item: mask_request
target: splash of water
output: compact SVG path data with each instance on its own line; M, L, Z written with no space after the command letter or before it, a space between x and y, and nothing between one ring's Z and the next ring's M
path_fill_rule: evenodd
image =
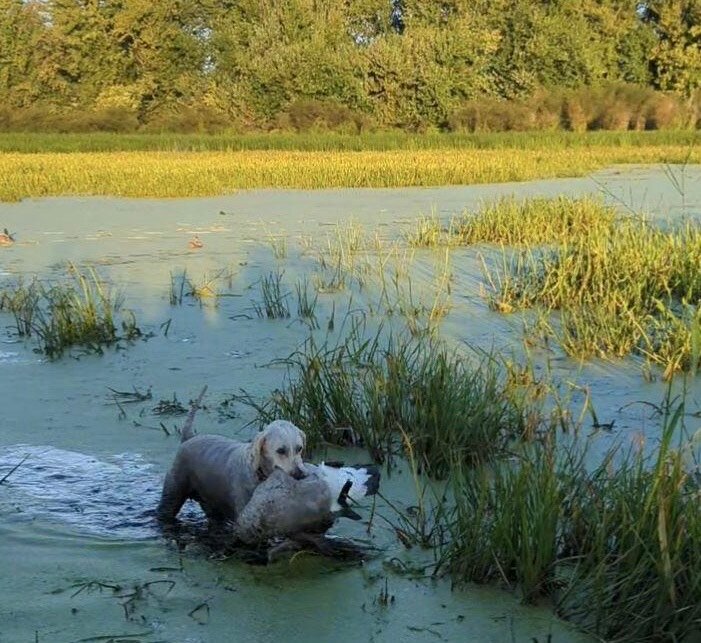
M15 508L13 514L28 519L39 519L65 523L80 532L105 537L120 539L148 539L158 537L159 533L154 511L159 499L163 479L153 465L137 454L123 453L104 461L87 454L59 449L49 446L20 445L6 446L0 454L0 479L21 462L0 488L0 515L10 505ZM201 520L201 514L194 508L188 508L184 518L188 520Z

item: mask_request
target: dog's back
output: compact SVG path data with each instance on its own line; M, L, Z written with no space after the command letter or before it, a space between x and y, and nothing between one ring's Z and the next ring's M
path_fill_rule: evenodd
M233 520L250 498L258 482L249 462L248 444L235 441L223 436L208 434L199 434L183 431L182 441L172 466L165 479L162 495L157 514L160 520L167 521L173 520L186 500L191 499L198 501L209 518L215 520Z

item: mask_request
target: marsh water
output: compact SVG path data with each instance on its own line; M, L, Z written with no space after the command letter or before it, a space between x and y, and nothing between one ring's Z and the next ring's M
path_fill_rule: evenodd
M547 605L523 606L517 595L498 588L469 585L452 589L449 581L429 578L431 553L406 549L393 533L391 509L379 501L372 526L340 520L334 533L370 543L378 550L364 565L347 565L304 554L269 566L255 566L214 555L195 538L180 547L157 531L152 516L162 477L178 445L175 429L184 417L156 415L157 402L176 399L184 405L207 383L206 407L197 414L196 429L248 439L253 411L228 400L242 389L262 399L282 383L285 369L270 362L291 354L310 333L297 319L261 320L256 313L261 278L279 269L291 294L298 279L314 273L315 253L349 221L388 242L398 238L421 213L445 218L501 196L544 196L597 194L620 207L662 218L701 215L701 171L697 168L612 168L588 178L473 187L244 192L225 197L153 201L97 198L52 198L0 205L0 224L16 234L16 244L0 249L0 281L5 284L37 275L44 279L63 279L67 262L93 267L120 291L147 337L107 349L102 356L77 351L51 362L13 334L10 315L0 313L0 479L20 463L0 487L0 641L145 641L458 641L588 640L554 615ZM644 402L660 402L665 383L645 380L637 361L576 363L554 351L546 357L555 376L589 387L601 422L615 421L612 431L600 434L601 446L643 434L653 445L659 425ZM450 312L441 325L441 334L451 342L519 353L521 342L521 319L490 312L482 294L478 250L455 249L450 259L453 276ZM317 312L323 332L339 332L342 310L357 307L365 294L321 293ZM210 282L221 296L171 305L172 277L185 270L194 282ZM415 502L411 479L400 467L382 480L383 494L405 508ZM434 250L412 254L412 279L430 288L438 260ZM135 403L113 393L135 390L151 397ZM689 411L698 411L699 387L693 384L688 396ZM349 451L339 454L348 461L368 459L362 452ZM196 525L202 520L194 506L184 518ZM195 233L204 244L199 250L187 247Z

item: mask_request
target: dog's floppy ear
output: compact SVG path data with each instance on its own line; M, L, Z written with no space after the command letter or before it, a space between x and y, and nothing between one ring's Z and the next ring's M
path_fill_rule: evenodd
M266 436L265 431L260 431L252 441L250 449L251 450L252 466L255 471L261 468L263 463L265 443L266 443Z

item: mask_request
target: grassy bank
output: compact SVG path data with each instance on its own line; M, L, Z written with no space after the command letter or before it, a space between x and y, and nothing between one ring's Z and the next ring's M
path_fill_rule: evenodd
M653 131L597 131L580 133L561 131L477 133L432 133L416 134L400 131L385 131L348 134L329 132L305 133L283 132L235 134L121 133L98 132L84 133L49 133L13 132L0 133L0 152L39 153L109 152L126 151L165 151L182 152L272 150L303 151L362 151L460 149L520 149L525 150L603 147L689 146L701 141L701 132L657 130Z
M302 151L174 152L12 153L0 154L0 200L11 201L29 197L68 195L102 195L161 198L209 196L230 193L239 189L268 188L401 187L522 181L543 178L580 176L613 164L701 162L701 147L667 144L639 146L583 146L575 150L564 147L528 149L417 149L378 151Z

